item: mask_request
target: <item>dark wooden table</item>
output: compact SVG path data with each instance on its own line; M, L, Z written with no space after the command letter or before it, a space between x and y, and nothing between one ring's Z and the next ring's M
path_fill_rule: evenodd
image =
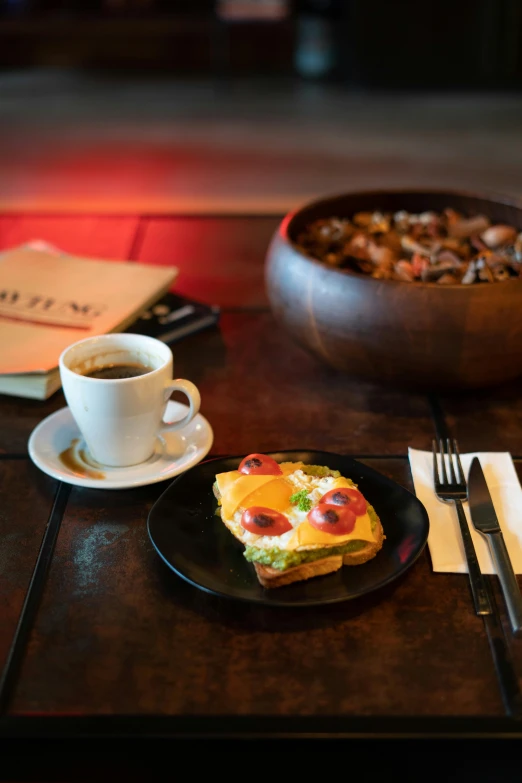
M125 492L94 491L60 485L39 472L27 457L27 440L33 426L65 403L60 392L45 402L0 398L0 607L0 662L5 674L0 727L4 740L62 742L62 738L253 737L520 737L522 724L505 712L485 624L474 614L466 575L433 574L427 549L403 579L370 596L345 605L293 612L241 605L204 594L173 575L156 556L146 533L146 517L164 484ZM458 436L462 450L511 450L522 474L522 383L465 396L428 397L370 385L324 368L277 330L267 305L263 284L263 256L278 217L106 217L8 216L0 218L0 248L41 237L73 253L180 266L177 291L223 307L221 327L193 336L174 347L176 374L193 380L202 391L202 410L215 428L214 455L310 447L353 455L412 490L407 447L429 448L434 431ZM522 677L522 642L513 640L504 637L518 677ZM505 630L505 615L495 579L491 578Z

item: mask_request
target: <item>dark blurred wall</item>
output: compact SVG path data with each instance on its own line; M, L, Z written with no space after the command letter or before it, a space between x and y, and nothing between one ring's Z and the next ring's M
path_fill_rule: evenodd
M365 2L361 0L349 0L339 5L341 21L338 30L339 70L348 81L369 86L396 87L467 87L514 86L522 84L522 0L424 0L420 3L407 0L396 0L392 2Z
M277 21L225 21L217 15L215 0L0 0L0 67L54 65L165 70L180 75L298 75L304 78L337 80L348 85L372 88L518 88L522 86L522 0L397 0L288 0L289 15Z

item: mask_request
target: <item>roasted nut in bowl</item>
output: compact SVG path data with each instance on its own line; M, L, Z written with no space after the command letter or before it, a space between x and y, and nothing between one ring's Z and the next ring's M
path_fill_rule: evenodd
M421 281L411 282L412 264L400 262L396 267L396 279L384 279L321 262L299 247L298 240L307 226L319 219L339 218L338 231L345 231L349 242L353 243L354 236L342 221L359 213L371 215L378 211L383 215L404 211L413 213L442 212L448 207L470 218L486 216L494 227L512 227L511 236L522 230L522 201L447 191L385 191L344 195L315 202L287 215L272 240L267 256L266 275L268 295L276 318L298 342L327 364L356 376L397 385L425 388L476 388L503 382L522 374L522 278L508 278L493 269L492 282L454 283L450 274L429 283L429 274L424 274ZM470 265L470 274L477 274L476 280L487 279ZM415 249L407 248L411 256L416 264ZM485 234L487 241L497 241L496 237Z

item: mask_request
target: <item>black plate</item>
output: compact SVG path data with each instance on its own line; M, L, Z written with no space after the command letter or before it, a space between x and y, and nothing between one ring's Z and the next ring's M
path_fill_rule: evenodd
M253 566L243 558L243 545L235 539L215 513L216 503L212 490L216 474L236 469L242 457L232 457L207 461L196 466L173 481L152 508L148 520L149 535L156 550L168 566L189 583L207 592L221 596L268 605L291 606L312 606L349 600L382 587L396 578L412 565L426 544L429 526L427 512L415 496L396 483L354 459L324 452L305 451L271 453L276 461L301 461L309 464L326 465L355 481L366 498L375 508L381 519L386 537L383 548L374 559L361 566L345 567L334 573L283 587L266 590L259 584Z

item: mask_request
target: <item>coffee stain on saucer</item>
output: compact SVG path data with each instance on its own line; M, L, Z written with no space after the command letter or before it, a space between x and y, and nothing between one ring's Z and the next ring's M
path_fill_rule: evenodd
M78 477L99 480L105 479L106 475L98 469L98 465L88 453L86 448L80 445L80 439L73 439L70 446L59 454L59 459L66 469Z

